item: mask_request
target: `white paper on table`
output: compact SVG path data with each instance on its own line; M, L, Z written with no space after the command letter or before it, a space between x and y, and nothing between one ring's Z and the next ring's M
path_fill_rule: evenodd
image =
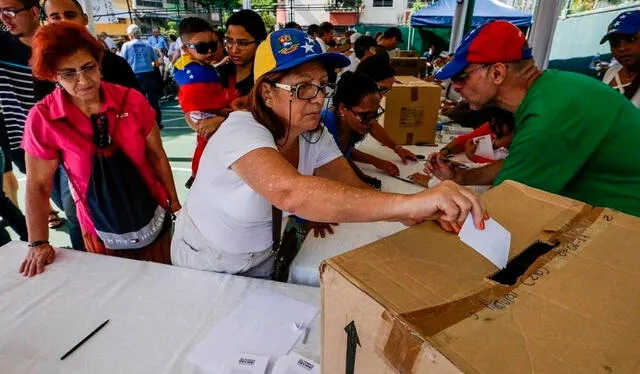
M460 240L471 247L501 269L507 266L511 240L511 233L502 226L497 221L490 219L485 221L485 230L479 230L474 226L472 217L469 213L459 234Z
M270 357L266 356L251 355L245 354L238 354L228 360L224 370L223 369L222 374L265 374Z
M475 153L475 155L486 158L486 159L495 160L493 145L493 142L490 134L474 138L473 141L476 142L477 146Z
M248 295L245 300L234 309L231 314L214 326L210 334L188 355L188 360L200 366L205 369L217 372L221 370L230 356L236 356L240 353L278 357L286 355L303 333L303 329L294 328L294 323L302 323L308 326L318 312L318 308L277 293L266 290L256 290Z
M282 357L278 360L273 369L272 374L319 374L321 373L319 364L300 355L294 352L293 352L286 356Z

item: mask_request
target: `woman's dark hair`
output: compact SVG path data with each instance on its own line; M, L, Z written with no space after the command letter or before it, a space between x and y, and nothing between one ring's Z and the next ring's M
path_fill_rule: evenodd
M515 125L515 119L513 113L500 108L495 107L491 109L492 115L492 119L489 121L491 130L496 136L497 138L501 138L506 135L504 129L508 130L508 132L513 132Z
M359 64L355 72L367 76L375 82L379 82L395 76L395 70L391 66L388 61L385 60L383 56L376 55L366 59Z
M256 45L265 40L267 36L266 28L262 17L254 11L248 9L244 9L232 14L228 19L226 23L227 28L231 25L242 26L256 41Z
M359 73L349 72L345 72L338 82L335 94L333 98L333 105L337 108L339 104L342 104L349 108L356 106L369 94L378 93L378 87L375 82L368 77Z

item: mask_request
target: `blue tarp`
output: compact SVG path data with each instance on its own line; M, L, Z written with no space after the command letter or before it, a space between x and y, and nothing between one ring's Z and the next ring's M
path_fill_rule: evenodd
M480 26L492 20L505 20L510 22L519 27L527 27L531 25L532 15L518 10L496 0L475 0L472 24L473 28ZM411 27L451 27L456 6L457 0L442 0L430 6L426 7L415 13L411 17Z

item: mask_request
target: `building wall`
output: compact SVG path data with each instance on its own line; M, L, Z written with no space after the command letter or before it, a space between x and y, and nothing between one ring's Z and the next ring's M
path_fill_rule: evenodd
M363 24L392 25L400 25L399 20L403 19L404 16L407 9L407 0L393 0L393 7L373 7L373 0L363 0L364 10L360 17L360 22Z
M327 0L295 0L293 3L293 20L304 27L314 24L318 24L329 20L329 13L324 9L327 4ZM285 23L290 21L290 7L291 3L287 0L281 0L279 3L279 7L277 10L277 18L279 23Z
M636 3L635 5L588 12L568 16L559 20L555 32L551 49L549 67L585 73L589 73L588 66L593 56L599 53L605 58L610 58L610 50L608 42L600 46L599 41L606 33L609 23L620 13L633 9L640 9L640 4Z
M373 7L373 0L363 0L364 9L359 18L361 24L390 25L399 25L399 19L403 19L407 10L407 0L393 0L393 7ZM295 0L294 5L294 21L303 26L320 23L329 20L329 14L324 8L328 2L327 0ZM285 22L289 22L289 8L290 4L288 0L284 0L280 5L285 7L283 11L278 8L278 22L282 21L284 13Z

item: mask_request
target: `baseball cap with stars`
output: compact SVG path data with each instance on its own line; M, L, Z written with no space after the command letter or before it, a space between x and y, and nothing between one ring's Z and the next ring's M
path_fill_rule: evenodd
M640 10L634 10L630 11L624 12L619 15L612 21L608 27L607 34L601 39L600 44L602 44L609 40L612 36L616 34L631 35L635 35L640 29Z
M296 29L282 29L271 33L267 36L266 40L261 43L257 49L254 62L254 78L256 82L264 74L291 69L311 61L318 61L323 63L330 68L340 68L350 65L350 60L344 56L338 53L323 53L319 43L306 33Z

